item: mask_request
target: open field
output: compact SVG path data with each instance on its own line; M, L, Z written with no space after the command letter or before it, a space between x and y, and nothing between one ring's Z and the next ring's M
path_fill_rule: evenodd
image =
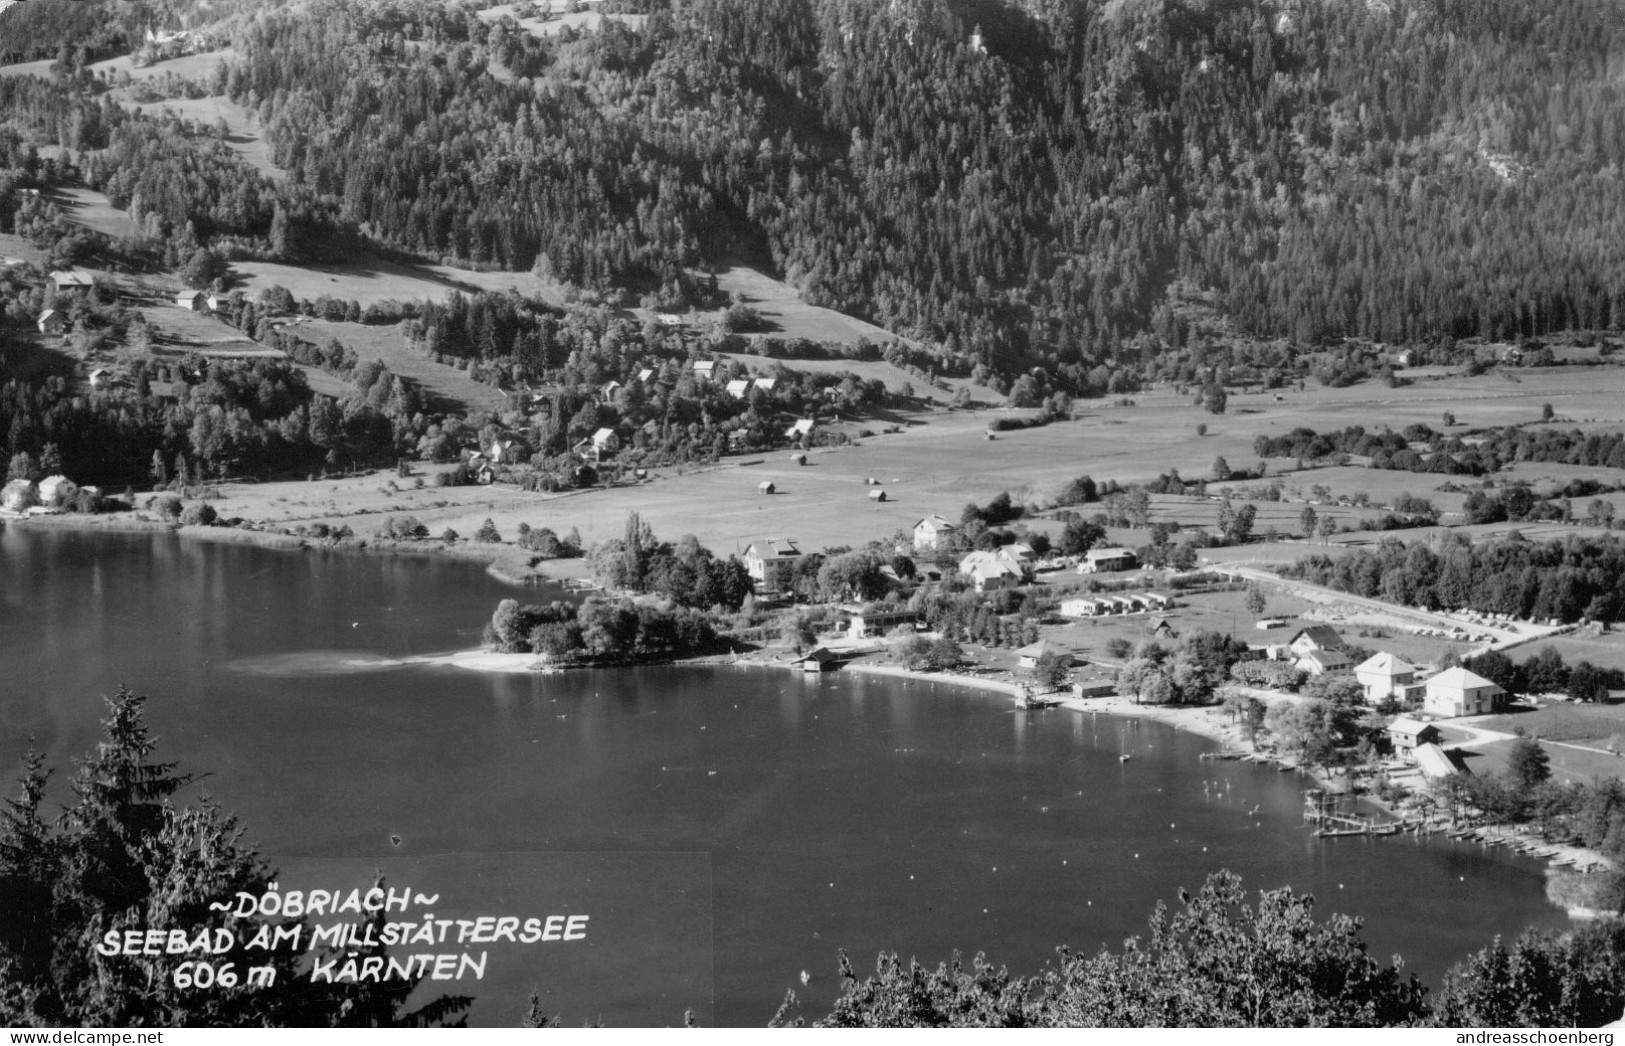
M876 343L893 340L894 336L883 328L830 309L807 304L793 287L748 266L736 265L717 273L718 289L734 295L744 304L756 310L771 327L766 333L770 336L848 343L864 338ZM710 319L716 313L701 313L702 317Z
M1550 759L1551 779L1559 784L1576 783L1589 783L1613 777L1625 777L1625 759L1606 752L1583 749L1561 744L1550 744L1542 746ZM1514 741L1496 742L1460 749L1471 772L1478 776L1504 774L1508 767L1509 752Z
M115 82L121 72L137 81L156 79L167 74L198 83L207 83L214 75L217 65L223 61L229 63L237 57L235 51L230 47L173 58L136 67L132 56L126 55L91 64L86 68L94 75L104 75Z
M649 16L582 10L572 13L565 13L567 4L560 2L549 3L545 0L534 6L550 9L547 19L535 18L519 18L517 12L519 4L511 3L487 8L477 12L477 16L484 22L494 22L503 17L514 19L524 30L537 37L555 35L567 28L582 32L594 31L606 18L621 22L633 28L641 28ZM585 0L584 6L600 0Z
M782 360L764 356L740 353L717 353L718 358L740 362L753 372L764 376L779 368L788 372L819 373L850 373L864 380L880 380L893 392L901 391L906 384L917 394L944 403L951 399L952 393L927 386L923 380L881 360L860 361L843 359L823 360ZM998 397L985 387L973 387L973 398L978 390L984 406L993 404ZM950 379L951 388L970 384L966 379Z
M1204 527L1215 531L1223 503L1214 495L1204 499L1188 495L1151 495L1151 522L1179 523L1181 527ZM1281 535L1303 536L1301 519L1305 503L1232 500L1232 508L1238 511L1245 505L1252 505L1256 511L1253 533L1263 536L1273 530ZM1341 526L1355 526L1362 520L1379 518L1381 510L1338 507L1334 506L1314 506L1318 517L1330 516ZM1312 543L1320 548L1318 538Z
M814 449L806 467L796 467L785 450L763 454L747 467L730 458L719 467L679 475L673 470L657 470L655 483L575 494L558 507L589 541L618 535L628 512L639 511L661 535L701 534L717 552L730 552L763 535L786 535L813 549L889 535L933 511L955 519L967 501L985 502L1006 489L1020 500L1044 500L1081 473L1127 483L1148 480L1172 467L1189 477L1208 475L1217 454L1235 462L1249 462L1251 442L1261 432L1280 432L1299 424L1338 425L1386 416L1356 388L1292 394L1284 404L1256 397L1257 412L1215 416L1190 408L1188 399L1162 389L1136 398L1136 407L1112 407L1094 400L1081 405L1078 420L983 437L989 420L1006 412L931 412L899 433L865 438L858 446ZM1205 551L1211 561L1295 558L1324 551L1319 545L1291 542ZM1507 383L1485 374L1460 390L1468 403L1475 387L1497 391ZM879 478L890 500L879 504L868 501L865 478ZM1594 385L1606 376L1625 393L1625 372L1612 370L1585 374ZM780 492L768 497L755 493L762 480L773 480ZM1389 474L1345 470L1349 483ZM358 341L348 336L381 329L352 327L339 331L342 340ZM1415 387L1379 392L1404 398L1420 396ZM1612 405L1614 417L1625 419L1625 395ZM1415 401L1408 409L1432 413L1436 405ZM1204 420L1211 426L1207 436L1196 436L1195 425ZM385 349L356 343L362 353ZM1289 520L1295 531L1298 505ZM1416 532L1392 532L1403 539Z
M1466 496L1464 492L1440 491L1440 487L1450 484L1463 487L1478 482L1469 477L1366 468L1358 465L1315 467L1297 471L1291 459L1267 459L1269 473L1262 479L1209 484L1209 494L1229 492L1237 498L1243 490L1263 488L1279 479L1283 482L1282 499L1296 502L1300 515L1303 505L1311 501L1311 487L1320 486L1330 487L1333 497L1330 503L1314 505L1317 513L1328 512L1341 521L1346 515L1354 518L1381 517L1382 511L1358 515L1356 510L1335 505L1336 497L1364 491L1374 505L1391 505L1402 493L1425 498L1448 517L1452 513L1459 519ZM1253 458L1239 462L1230 460L1232 467L1251 467ZM1258 502L1261 512L1264 503Z
M501 411L511 409L511 403L493 386L472 380L466 372L438 363L408 347L402 325L372 326L353 323L338 323L315 319L305 319L289 328L290 332L319 345L335 338L364 359L381 359L392 372L417 384L437 402L436 409L462 413L476 410Z
M1570 742L1601 747L1616 735L1625 735L1625 705L1599 704L1595 705L1553 704L1538 709L1511 713L1475 720L1473 726L1509 733L1522 729L1527 735L1546 740Z
M106 195L84 187L65 187L59 186L46 193L47 197L60 208L68 219L76 224L116 239L137 236L138 228L128 212L114 207Z
M209 316L173 305L142 307L139 311L152 328L154 353L160 355L194 353L207 356L246 358L284 358L284 354L273 348L254 342L232 327Z
M151 102L140 102L131 97L132 92L126 88L115 92L114 97L122 107L129 111L155 115L168 112L183 120L193 121L202 128L215 129L223 120L228 131L223 141L248 164L273 181L279 181L286 177L286 172L272 161L269 146L260 135L255 117L240 105L220 96L211 96L193 99L180 97Z
M499 271L479 273L440 265L406 264L371 255L343 265L292 266L274 262L242 261L232 264L237 287L253 295L272 286L284 286L298 299L313 300L325 295L366 305L385 301L442 300L455 291L470 294L483 290L497 292L516 290L521 294L556 304L563 301L561 288L530 273Z
M44 266L46 259L45 253L32 245L28 240L11 233L0 233L0 263L15 259L40 267Z
M1546 648L1555 649L1570 666L1583 660L1599 667L1625 669L1625 633L1616 631L1595 637L1564 636L1535 642L1516 648L1508 654L1516 661L1521 662L1533 657Z

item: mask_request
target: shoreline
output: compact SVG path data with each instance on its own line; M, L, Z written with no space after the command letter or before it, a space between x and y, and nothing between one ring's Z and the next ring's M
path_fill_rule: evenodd
M416 542L363 538L332 540L274 530L197 525L135 517L132 512L95 515L62 513L5 518L6 525L85 533L149 534L170 533L182 539L265 548L278 551L309 551L426 558L483 566L485 574L504 584L525 588L559 583L585 575L584 558L542 560L532 565L533 553L507 543L485 545L463 541L452 547L432 538Z

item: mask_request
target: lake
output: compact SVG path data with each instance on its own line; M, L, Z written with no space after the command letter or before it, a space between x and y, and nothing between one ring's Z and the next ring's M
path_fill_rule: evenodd
M368 887L374 873L435 898L436 918L588 916L584 940L491 945L483 979L440 982L438 989L476 995L473 1024L517 1025L532 990L567 1024L675 1025L691 1007L705 1025L763 1025L793 987L812 1018L836 996L837 949L847 949L861 975L883 948L933 964L960 949L1029 974L1053 958L1056 945L1091 952L1144 932L1152 908L1221 868L1239 873L1249 891L1286 885L1316 895L1318 912L1362 915L1374 955L1396 954L1435 988L1448 967L1498 934L1567 926L1565 914L1544 901L1541 863L1444 839L1313 839L1302 824L1302 779L1249 765L1197 759L1212 743L1156 724L1062 711L1013 713L1007 701L960 687L752 668L650 668L534 676L489 675L398 660L474 647L497 600L516 594L473 567L418 558L275 551L143 534L87 534L13 525L0 532L0 756L12 777L31 734L58 769L54 794L64 797L72 759L96 743L104 696L124 682L145 695L159 756L209 775L184 795L211 794L240 816L288 889Z

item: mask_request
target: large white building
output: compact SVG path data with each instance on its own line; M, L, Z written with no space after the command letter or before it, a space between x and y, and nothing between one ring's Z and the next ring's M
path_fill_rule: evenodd
M1493 712L1505 694L1504 690L1492 682L1458 666L1430 678L1425 683L1424 711L1442 717L1455 717L1487 714Z
M1416 668L1389 652L1379 652L1354 668L1354 673L1364 692L1365 702L1375 705L1389 699L1403 700L1407 686L1415 682Z

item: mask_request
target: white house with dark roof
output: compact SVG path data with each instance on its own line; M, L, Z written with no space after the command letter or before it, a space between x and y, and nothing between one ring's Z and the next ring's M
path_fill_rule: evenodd
M1388 725L1386 731L1397 755L1411 756L1416 748L1425 744L1437 744L1441 735L1437 727L1408 716L1400 716Z
M1389 652L1380 652L1354 667L1354 674L1362 687L1366 702L1375 705L1391 698L1404 700L1406 686L1415 682L1416 668Z
M952 539L952 535L958 531L959 527L939 515L933 514L920 520L912 527L914 551L934 551L948 544Z
M994 556L973 561L969 566L962 563L960 570L961 575L967 578L976 592L981 593L1016 587L1023 583L1024 577L1018 566L1005 558Z
M1292 655L1301 656L1316 650L1328 650L1339 651L1345 649L1347 644L1336 630L1326 625L1313 625L1298 631L1286 644Z
M1292 662L1294 667L1312 676L1318 676L1340 671L1347 671L1353 667L1353 662L1348 656L1339 651L1317 649L1298 655Z
M742 557L748 573L754 580L770 590L777 589L785 574L805 556L794 540L780 537L759 539L747 546Z
M1423 704L1425 712L1442 717L1455 717L1488 714L1494 711L1503 700L1506 692L1496 684L1457 665L1426 680Z
M43 506L60 507L64 506L78 494L79 486L63 474L48 476L38 484L39 501Z
M1052 655L1060 659L1061 663L1067 667L1071 667L1075 659L1075 654L1071 649L1048 639L1042 639L1014 651L1018 658L1018 667L1028 669L1035 668L1040 657Z

